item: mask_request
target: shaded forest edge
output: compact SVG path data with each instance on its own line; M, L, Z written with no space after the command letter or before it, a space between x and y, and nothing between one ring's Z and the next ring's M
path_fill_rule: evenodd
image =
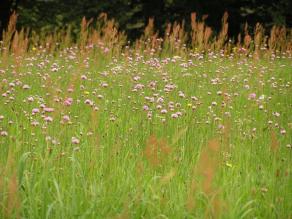
M10 17L7 29L3 33L0 48L0 52L4 57L11 52L16 56L20 56L31 50L43 50L51 53L71 47L78 47L81 52L85 52L94 50L98 53L109 54L114 56L137 55L142 54L149 57L174 56L199 56L215 52L223 56L227 55L238 56L253 57L257 58L266 56L287 55L291 56L292 48L292 29L284 26L273 25L267 35L267 32L262 24L258 23L252 28L246 22L243 32L238 34L237 38L229 37L229 16L226 11L221 19L220 31L215 31L204 22L207 16L203 16L199 21L197 18L197 14L193 12L190 16L190 24L191 30L186 30L186 21L168 23L162 35L157 30L154 23L154 18L150 18L140 38L130 41L125 31L120 30L118 23L113 19L109 19L107 13L101 13L97 19L87 19L83 16L78 33L74 32L71 25L61 28L57 28L52 32L43 31L37 32L28 28L22 28L17 31L17 21L18 15L14 12Z
M253 28L259 21L265 29L267 34L274 25L281 26L292 27L292 1L288 0L211 0L198 0L194 1L190 0L113 0L106 1L98 0L83 0L81 1L71 0L2 0L0 6L0 28L1 34L7 27L9 18L14 10L18 15L17 29L25 28L29 28L36 31L44 31L51 32L59 28L70 25L73 33L77 34L80 30L80 22L83 17L87 19L96 18L102 13L106 12L109 18L113 18L119 25L119 29L125 31L129 40L133 41L141 37L150 17L155 19L155 27L161 38L169 23L180 22L185 21L185 31L191 31L191 26L189 21L191 12L196 12L198 20L203 20L216 33L220 32L221 18L224 12L228 10L229 16L229 36L233 38L237 37L238 33L243 32L245 28L245 23L249 23L249 32L253 32Z

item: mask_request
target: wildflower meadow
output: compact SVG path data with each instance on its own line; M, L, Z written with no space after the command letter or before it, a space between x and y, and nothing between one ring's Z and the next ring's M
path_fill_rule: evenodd
M223 15L221 31L216 33L193 13L191 19L192 29L187 32L181 22L168 24L163 38L158 34L151 18L142 36L134 42L129 42L125 33L119 30L115 22L103 14L96 20L82 20L80 33L74 37L69 27L50 34L31 32L25 29L17 31L15 27L17 16L13 14L0 46L0 218L25 218L29 219L50 218L229 218L292 218L292 54L292 30L275 26L268 35L260 24L254 27L254 35L247 30L235 40L228 37L228 13Z

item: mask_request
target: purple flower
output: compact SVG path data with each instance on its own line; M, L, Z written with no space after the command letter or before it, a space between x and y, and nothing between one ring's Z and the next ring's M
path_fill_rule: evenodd
M79 144L80 142L80 140L78 138L74 137L71 138L71 143L74 144Z
M87 98L84 102L85 104L93 106L91 105L93 105L93 101L92 101L88 99Z
M108 84L104 82L101 84L101 87L105 88L108 87Z
M161 112L162 114L166 114L167 112L167 110L166 109L162 109Z
M104 53L107 53L111 50L109 48L105 47L104 49Z
M70 121L70 117L68 115L64 115L63 118L64 123L65 122L69 122Z
M185 94L181 91L179 91L179 97L184 98L185 98Z
M175 119L179 117L177 113L173 113L172 115L171 113L171 118L174 118Z
M146 105L144 105L143 108L144 111L148 111L149 109L150 108Z
M36 108L32 109L32 115L34 115L40 112L39 108Z
M70 93L71 93L75 90L73 88L69 88L66 90Z
M31 96L26 99L30 102L33 102L34 100L35 99Z
M39 122L37 121L32 121L31 124L33 126L38 126L39 124Z
M64 101L64 105L67 106L68 106L72 105L73 101L73 98L66 98Z
M52 122L53 120L53 118L49 116L45 116L47 117L44 117L44 120L47 122Z
M248 97L248 99L252 100L256 98L256 94L254 93L250 93Z
M83 80L87 80L87 76L86 75L82 75L81 78Z
M53 112L54 110L54 108L45 107L43 110L45 111L43 112Z

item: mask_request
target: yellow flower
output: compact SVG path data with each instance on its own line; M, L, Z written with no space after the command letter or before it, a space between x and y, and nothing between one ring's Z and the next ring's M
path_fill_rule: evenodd
M192 104L190 103L186 105L189 107L192 107Z
M227 162L224 164L228 167L232 168L233 166L231 163Z
M37 50L36 47L32 47L32 50L35 51Z
M84 91L85 96L86 95L89 95L91 93L88 91Z

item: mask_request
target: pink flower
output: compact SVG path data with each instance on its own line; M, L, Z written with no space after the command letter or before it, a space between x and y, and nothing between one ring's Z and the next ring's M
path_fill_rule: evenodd
M86 75L82 75L81 78L83 80L87 80L87 76Z
M150 111L148 111L147 116L148 119L151 119L152 117L152 112Z
M33 126L38 126L39 124L39 122L37 121L32 121L31 124Z
M67 106L68 106L72 105L73 101L73 98L66 98L64 101L64 105Z
M218 125L218 129L223 130L225 128L224 125L220 124Z
M8 132L6 131L1 131L0 134L2 137L8 136Z
M34 100L35 99L31 96L26 99L30 102L33 102Z
M185 98L185 94L181 91L179 91L179 97L184 98Z
M9 87L15 87L15 83L11 82L10 84L9 82Z
M161 112L162 114L166 114L167 112L167 110L166 109L162 109Z
M54 108L45 107L43 110L45 111L43 112L53 112L54 110Z
M134 86L134 90L142 90L144 87L144 85L142 84L137 84Z
M80 142L80 140L78 138L74 137L71 138L71 143L74 144L79 144Z
M110 51L109 48L105 47L104 49L104 53L108 53Z
M277 117L281 116L279 115L281 114L277 112L273 112L273 115Z
M250 93L248 97L248 99L252 100L256 98L256 94L254 93Z
M133 80L136 81L140 80L140 76L135 76L134 75Z
M146 105L144 105L143 108L144 111L148 111L149 109L150 108Z
M87 98L84 102L85 104L93 106L91 105L93 105L93 101L92 101L88 99Z
M115 116L111 116L109 120L111 121L115 121L116 119L116 117Z
M191 99L195 101L199 100L198 99L196 96L192 96Z
M172 115L171 113L171 118L174 118L175 119L179 117L178 114L174 113Z
M104 82L100 85L105 88L108 87L108 84Z
M259 109L262 110L264 109L264 106L263 105L259 105Z
M66 90L70 93L71 93L75 90L73 88L69 88Z
M52 72L57 72L58 70L58 68L56 67L54 67L52 68L51 69Z
M69 122L70 121L70 117L68 115L64 115L63 118L64 123L65 122Z
M30 86L26 84L25 85L24 84L22 88L26 90L31 88L30 87Z
M52 122L53 120L53 118L49 116L48 116L43 119L47 122Z
M32 114L34 115L40 112L39 108L36 108L32 109Z
M165 100L161 97L160 96L157 100L157 103L163 103L164 101Z

